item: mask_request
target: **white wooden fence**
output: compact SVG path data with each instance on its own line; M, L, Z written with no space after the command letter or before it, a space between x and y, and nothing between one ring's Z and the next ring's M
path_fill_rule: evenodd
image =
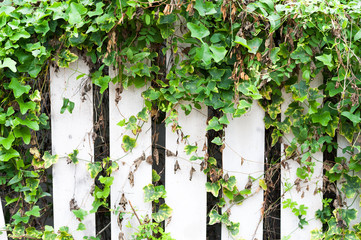
M76 80L80 73L89 73L89 69L83 60L78 60L67 69L51 70L51 113L52 153L61 156L53 168L54 229L58 229L62 226L68 226L75 239L83 239L83 236L95 236L95 214L88 215L83 221L86 226L86 231L76 231L79 222L71 211L70 202L85 210L91 210L93 198L91 194L91 189L94 183L86 169L86 161L94 161L93 120L93 101L91 80L86 77ZM134 187L128 182L129 171L134 171L133 161L143 155L147 156L151 155L152 134L150 121L144 125L142 131L137 140L137 146L131 153L126 155L121 147L123 134L131 134L116 124L121 120L137 113L144 107L144 101L140 94L147 88L138 89L131 87L123 91L119 102L117 85L109 84L110 158L114 160L119 159L119 170L113 173L114 181L111 190L111 208L117 208L122 197L131 201L140 216L151 215L152 208L151 203L144 203L143 187L152 182L152 166L144 160L134 174ZM177 156L167 156L165 162L166 202L173 210L171 221L164 228L176 240L206 240L207 201L205 184L207 180L205 174L201 172L199 162L191 162L183 151L184 143L178 141L179 137L169 125L166 129L166 148L172 152L178 152ZM265 129L263 120L264 111L255 103L249 112L237 119L230 119L230 123L225 130L225 139L226 145L223 151L223 168L224 174L234 175L237 179L237 187L242 190L250 177L258 178L264 175L264 149ZM322 193L317 189L322 189L322 153L317 153L313 157L318 160L312 181L301 182L298 191L295 187L286 192L284 186L288 183L294 184L296 177L297 161L287 159L281 170L282 188L282 200L289 198L308 207L306 219L310 222L302 229L298 228L298 218L288 209L281 208L281 236L285 237L291 234L291 239L310 239L310 231L315 228L322 228L321 223L315 219L315 211L322 208ZM263 190L254 184L252 190L255 194L241 205L232 206L230 220L240 223L240 237L244 239L262 239ZM186 117L180 109L178 120L184 134L190 135L189 143L199 145L198 154L203 157L202 146L207 143L206 134L207 107L194 111ZM126 240L135 230L126 226L129 221L133 227L138 225L137 219L126 217L119 228L116 215L112 213L111 222L112 240L119 239L120 234L124 234ZM76 165L67 163L66 156L75 149L79 150L79 158L85 160ZM67 98L76 104L72 114L67 111L61 115L60 110L63 104L63 98ZM222 239L232 239L226 228L222 227ZM292 134L284 137L282 146L292 139ZM0 211L0 227L4 227L2 212ZM285 93L286 103L292 98ZM345 145L345 139L339 138L340 144ZM176 160L180 170L174 171ZM7 239L6 235L2 234L0 240ZM227 210L230 205L226 204L222 211ZM131 212L128 205L123 210ZM285 110L286 105L282 105L282 110ZM111 71L110 76L116 75ZM338 152L339 157L344 154Z

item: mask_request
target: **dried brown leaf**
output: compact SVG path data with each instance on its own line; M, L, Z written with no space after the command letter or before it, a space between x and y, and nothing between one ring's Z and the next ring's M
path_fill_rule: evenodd
M166 156L169 157L175 157L178 155L169 150L166 150Z
M132 188L133 186L134 188L134 175L132 171L130 171L128 177L129 182Z
M79 210L80 209L78 205L76 200L73 198L72 198L69 203L70 211L75 210Z
M174 173L175 175L177 171L182 169L180 167L177 159L174 165Z
M245 186L245 189L251 189L252 185L252 180L250 176L248 177L248 181Z
M153 158L155 161L158 166L159 164L159 152L157 148L155 148L153 152Z
M193 173L197 171L192 167L190 171L190 176L189 181L192 181Z

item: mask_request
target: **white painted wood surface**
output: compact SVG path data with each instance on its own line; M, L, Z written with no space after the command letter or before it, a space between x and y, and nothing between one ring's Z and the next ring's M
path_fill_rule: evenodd
M51 68L50 78L51 98L51 121L52 143L52 154L59 154L59 161L53 167L53 192L54 214L54 226L56 231L62 226L68 226L75 239L83 239L83 236L95 236L95 214L90 214L82 221L86 227L86 231L74 231L77 229L79 222L70 209L70 202L73 198L79 208L88 211L92 209L93 198L90 193L94 182L91 178L86 168L86 164L93 160L93 141L92 137L93 119L93 102L91 82L86 76L76 81L76 77L82 73L89 74L89 68L83 60L79 60L71 64L69 68L55 70L55 68ZM67 98L76 104L71 115L67 110L64 114L59 114L63 103L63 98ZM77 165L67 163L67 155L73 152L74 148L79 150L78 158L81 159Z
M128 120L130 116L135 115L145 107L144 100L141 95L146 87L139 89L132 86L119 93L120 85L116 84L110 83L109 90L109 106L110 120L109 124L110 132L110 156L111 160L116 161L119 165L119 170L113 173L114 181L111 187L111 208L118 209L123 212L132 213L129 200L140 218L147 216L151 219L152 207L151 203L144 203L144 187L152 182L152 165L144 160L151 155L151 122L150 115L148 122L145 122L137 139L137 145L132 151L126 154L121 147L123 136L127 135L133 138L137 137L130 131L117 125L118 122L124 119ZM112 212L111 219L111 232L113 240L118 240L120 235L124 234L125 239L129 239L139 225L139 223L136 218L130 214L126 214L121 224L121 230L117 223L118 215ZM145 158L135 172L134 161L145 155ZM134 186L130 185L129 174L132 171L134 178ZM125 209L119 204L122 200L127 202ZM110 73L111 78L115 76L115 71L111 68ZM125 227L129 222L133 228ZM117 104L116 100L119 100Z
M249 176L256 178L263 178L264 170L264 151L265 129L263 120L264 116L264 112L258 104L254 102L249 112L238 118L232 119L228 116L230 123L225 130L225 141L226 145L223 151L223 166L224 174L228 173L231 176L235 176L237 180L237 189L243 190L248 181ZM258 180L252 186L252 193L256 193L248 200L246 200L240 205L236 205L231 208L230 220L236 222L240 222L240 231L239 236L243 239L249 240L258 239L262 239L263 230L262 215L263 190L259 189ZM233 239L224 225L222 225L222 240ZM223 212L229 208L229 203L223 208Z
M5 221L3 211L1 199L0 200L0 230L2 233L0 236L0 240L5 240L9 239L7 237L7 232L5 230Z
M322 225L320 221L315 218L315 213L318 209L322 209L322 193L321 189L323 184L322 180L323 174L323 154L321 151L312 155L312 161L316 163L312 177L310 181L301 181L299 184L299 192L295 186L295 182L297 178L296 172L298 167L300 166L296 159L290 159L286 160L285 155L285 144L289 145L295 136L291 133L287 133L282 139L281 150L281 161L285 162L281 166L281 238L291 235L291 239L302 239L306 240L311 238L310 232L314 229L321 229ZM308 207L306 216L305 217L309 224L304 226L303 229L298 227L299 219L295 215L290 208L283 208L283 203L287 198L298 203L298 207L303 204ZM282 111L281 116L282 122L286 117L284 114L292 100L292 94L283 92L284 103L280 106ZM322 83L322 76L320 73L311 83L311 87L315 88ZM287 191L286 184L294 185L291 190ZM322 101L320 98L318 101Z
M178 121L184 136L191 135L186 141L182 140L182 133L179 131L173 133L171 123L166 128L166 149L178 156L166 156L165 169L165 185L167 193L166 202L173 210L171 221L166 226L166 231L171 233L172 238L179 240L197 240L206 239L206 230L207 202L205 185L206 181L206 175L200 169L200 160L190 162L189 159L192 155L187 155L184 151L184 146L189 145L198 145L197 155L203 157L205 153L203 147L206 142L206 135L207 107L203 106L201 110L194 108L188 116L185 115L184 111L177 107L178 115ZM178 163L180 169L175 172L175 164Z
M347 208L352 209L352 208L357 210L357 215L356 219L352 220L350 223L350 229L354 229L351 227L355 224L359 223L361 218L361 210L360 193L356 194L354 198L346 198L345 194L342 194L343 200L344 198L347 206ZM337 139L338 147L339 147L337 151L337 157L346 157L348 164L350 159L351 155L347 153L343 153L343 148L344 148L351 145L350 144L344 137L339 134L338 133ZM353 175L350 171L351 174L349 175L354 176L359 176L361 179L361 172L353 173ZM339 184L338 185L339 189L341 189L343 185Z

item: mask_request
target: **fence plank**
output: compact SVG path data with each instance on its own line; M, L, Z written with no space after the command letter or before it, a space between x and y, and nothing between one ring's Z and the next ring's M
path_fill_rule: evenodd
M171 221L166 226L166 231L171 233L172 238L179 240L197 240L206 239L206 225L207 203L205 186L206 180L206 176L200 169L200 164L199 160L190 162L189 159L191 157L184 152L184 147L189 144L198 146L197 153L198 156L204 156L203 147L206 142L206 133L207 107L203 106L201 110L194 109L187 117L180 107L176 108L179 114L178 119L179 124L182 128L181 131L172 132L172 125L166 126L166 149L178 156L169 156L173 154L166 154L165 173L165 182L167 194L166 202L173 210ZM191 136L186 140L182 140L182 134Z
M237 186L239 190L243 190L248 181L249 176L257 178L264 174L264 149L265 129L263 120L264 116L264 111L259 107L257 103L254 103L250 111L239 118L232 119L225 130L225 141L226 145L223 151L223 167L224 173L235 176L237 180ZM263 228L262 223L262 213L263 191L259 189L258 183L252 185L252 193L258 191L255 195L251 196L249 200L245 200L242 205L232 206L230 218L231 221L240 223L240 237L249 240L257 238L262 239ZM225 226L222 226L222 239L233 239ZM223 212L229 208L229 203L223 208Z
M92 86L90 80L86 77L76 80L77 76L82 73L89 74L89 68L83 60L79 60L69 66L67 69L58 69L52 68L50 75L51 82L50 86L51 90L51 95L52 153L60 156L59 160L53 167L53 187L54 219L54 226L56 231L62 226L68 226L75 239L83 239L83 236L94 236L95 232L95 214L90 214L82 221L86 227L86 231L74 231L77 229L79 222L70 209L72 199L76 200L72 206L76 205L82 209L88 211L92 209L93 198L90 192L94 182L91 178L86 168L86 163L93 160L93 142L92 138L93 116L93 107ZM62 114L60 113L64 97L75 103L72 115L67 110ZM74 148L79 150L78 157L80 161L77 165L67 163L66 155L73 152Z
M310 231L316 228L321 229L322 225L320 221L315 218L315 213L318 209L322 209L322 195L321 188L322 190L323 164L323 154L321 151L312 155L312 161L316 163L314 167L314 172L310 181L299 181L297 188L295 184L298 180L296 173L298 167L300 166L296 159L285 159L285 144L289 145L295 136L291 133L287 133L282 139L281 150L281 159L282 163L281 168L281 237L288 239L287 236L291 235L293 239L310 239ZM287 198L298 203L297 209L302 204L308 208L305 218L308 222L302 229L298 227L299 219L295 215L290 208L285 208L283 203ZM283 96L285 100L281 107L282 112L281 116L282 122L285 118L284 113L292 101L292 95L287 93L283 92ZM322 82L322 75L320 74L310 83L312 88L318 87ZM289 191L287 185L288 184L293 186Z
M352 208L357 210L357 217L353 220L350 221L350 228L351 230L353 225L359 223L359 222L361 218L360 194L356 194L354 198L346 198L344 194L342 194L343 198L347 204L347 208ZM351 145L350 144L344 137L339 134L338 134L337 138L338 146L337 153L337 157L346 157L348 164L350 159L351 155L347 153L343 153L343 148L344 148ZM361 179L361 172L357 172L356 174L351 174L351 175L360 177ZM339 184L339 189L341 189L343 185Z
M136 138L131 131L117 125L118 122L124 119L128 120L130 116L135 115L145 107L141 94L146 88L137 89L133 85L120 94L120 85L110 83L109 105L110 119L109 125L110 131L110 156L113 161L116 160L119 165L119 170L113 173L114 181L111 187L111 205L114 209L118 209L122 212L133 212L128 201L130 201L137 213L139 217L151 216L152 208L151 203L144 203L144 196L143 187L151 183L152 179L152 165L145 161L146 157L151 156L151 122L150 118L144 125L137 139L137 146L127 155L121 147L123 136L127 135L133 138ZM121 229L118 225L118 212L111 214L111 231L112 239L124 239L119 237L124 233L125 239L129 239L139 224L136 217L126 214L121 224ZM135 161L142 159L138 169L136 171ZM110 74L112 78L115 74L115 72L111 69ZM133 228L125 227L129 223ZM131 184L131 179L134 179L134 185Z
M0 236L0 240L5 240L9 239L7 237L7 233L8 232L4 231L5 229L5 225L6 227L3 211L1 198L0 201L0 233L1 231Z

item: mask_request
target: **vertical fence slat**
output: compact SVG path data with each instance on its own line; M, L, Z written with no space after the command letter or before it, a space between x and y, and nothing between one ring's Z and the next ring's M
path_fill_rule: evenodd
M298 183L296 172L298 167L300 166L296 159L286 159L285 154L285 144L289 145L295 136L291 133L287 133L282 139L281 150L281 199L281 237L285 238L291 234L291 239L310 239L310 232L314 229L322 229L322 223L314 217L317 210L322 209L322 191L321 191L323 183L322 181L323 177L323 154L321 151L312 155L312 161L316 163L314 167L314 172L310 181L299 181ZM307 215L303 217L308 221L308 224L303 226L303 229L298 227L299 219L295 215L290 208L285 208L283 203L286 199L290 199L293 201L298 203L297 208L302 204L306 207ZM282 112L281 116L282 122L285 118L284 112L287 110L288 105L292 102L292 95L288 93L283 92L283 97L285 100L281 107ZM322 82L322 75L320 74L310 83L312 88L318 87ZM289 191L287 185L287 184L294 185Z
M346 198L343 193L344 198L348 208L352 208L357 210L357 217L353 220L350 221L350 227L352 230L352 226L360 221L361 217L360 195L360 194L356 194L354 198ZM345 157L347 160L348 164L350 159L351 155L347 153L343 153L343 148L344 148L351 145L350 144L344 137L339 134L338 134L337 138L338 148L337 153L337 157ZM359 176L361 179L361 172L357 172L354 176ZM339 184L339 189L341 189L343 185Z
M136 146L131 152L125 153L121 146L122 142L123 136L127 135L132 138L136 137L131 131L117 125L117 123L124 119L128 120L130 116L135 115L145 107L141 94L145 89L145 87L138 89L132 86L120 93L120 84L114 84L110 83L109 90L109 106L110 120L109 124L110 132L110 155L111 159L119 164L119 170L113 173L114 181L111 187L111 205L113 209L117 209L123 212L132 213L129 200L140 218L146 216L151 217L152 208L151 203L145 203L143 188L152 182L152 165L145 161L147 157L151 155L151 119L144 123L137 139ZM120 227L117 212L111 214L111 235L113 240L118 240L120 235L124 234L125 239L129 239L139 225L137 218L128 214L125 215ZM136 161L142 159L138 169L135 172L136 166ZM115 72L111 69L110 74L112 78L115 74ZM133 228L125 227L129 223ZM135 183L131 183L133 178Z
M187 116L179 107L177 109L179 114L178 121L184 136L189 135L188 142L182 141L182 134L180 131L176 132L172 132L172 125L166 126L166 149L178 156L169 156L173 154L166 154L165 173L165 182L167 194L165 201L173 210L171 221L166 226L166 231L171 233L172 238L182 240L195 240L206 239L206 219L207 205L205 185L206 181L206 176L200 169L200 164L199 160L192 162L188 161L191 155L187 155L184 151L184 147L189 144L198 146L197 153L198 156L204 156L203 147L206 142L206 133L207 107L203 106L201 110L193 109L191 113Z
M225 147L223 151L223 171L231 176L235 176L237 180L237 189L243 190L248 181L248 175L257 178L262 176L264 172L264 149L265 129L263 120L264 116L264 112L255 101L250 111L239 118L231 119L229 124L225 130ZM257 180L252 187L252 193L259 191L241 204L243 205L236 205L231 208L230 220L236 222L240 222L240 237L248 240L257 238L262 239L263 228L262 221L263 190L259 188ZM224 225L222 225L222 240L233 239ZM229 203L223 208L223 212L229 208Z
M3 212L2 203L0 198L0 230L2 233L0 236L0 240L5 240L9 239L7 237L7 233L8 232L4 231L5 230L5 226L6 226Z
M74 63L70 64L70 67L65 69L58 69L52 68L50 73L51 85L51 108L52 154L59 154L59 160L53 167L53 192L54 214L54 226L56 231L62 226L68 226L75 239L83 239L83 236L94 236L95 232L95 214L90 214L82 221L86 227L86 231L74 231L77 229L79 222L70 210L71 200L75 200L73 207L76 205L82 209L88 211L92 209L93 198L91 195L92 186L94 182L91 178L86 168L87 162L93 161L93 141L92 137L93 117L93 102L91 81L86 77L76 80L76 77L82 73L89 74L89 69L84 61L79 60ZM63 103L63 98L67 98L75 104L72 114L66 111L62 114L60 113ZM80 161L77 165L67 163L67 154L72 153L75 148L79 150L78 157Z

